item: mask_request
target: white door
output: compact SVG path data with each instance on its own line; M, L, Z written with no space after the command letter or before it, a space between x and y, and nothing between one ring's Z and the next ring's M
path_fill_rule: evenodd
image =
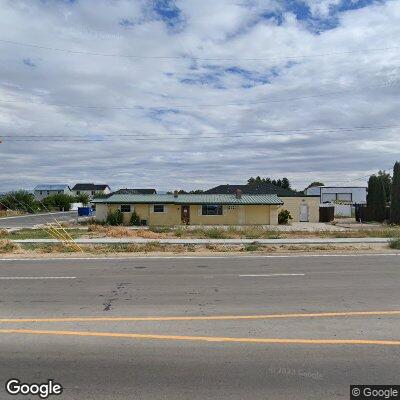
M300 222L308 222L309 219L308 214L308 206L305 204L301 204L300 207L300 216L299 218Z

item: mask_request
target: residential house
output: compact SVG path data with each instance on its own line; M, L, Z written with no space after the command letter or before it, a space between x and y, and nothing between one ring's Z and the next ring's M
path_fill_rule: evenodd
M112 193L113 194L157 194L156 189L148 188L132 188L134 189L122 188L124 189L120 189Z
M170 226L183 224L200 225L278 225L278 212L284 207L284 201L276 194L245 194L239 189L233 194L180 194L176 191L172 194L114 194L107 198L92 200L96 207L96 220L105 221L109 213L119 210L123 213L123 223L128 225L133 212L137 213L143 225L163 225ZM308 208L311 204L313 209L310 215L318 215L318 201L313 201L309 197L305 203ZM299 206L302 198L296 200ZM316 213L314 209L314 202L316 206Z
M306 189L305 192L307 196L318 196L321 204L333 204L335 208L335 216L340 217L350 217L354 215L354 205L358 204L362 205L367 203L367 188L360 186L314 186Z
M307 196L302 192L298 192L288 188L283 188L268 182L258 184L236 185L219 185L204 192L207 194L231 194L236 192L236 190L241 190L243 194L253 195L270 194L275 194L281 199L283 204L279 207L279 211L285 209L289 211L292 217L293 222L319 222L319 196Z
M62 194L73 195L69 186L65 184L39 184L41 185L37 185L34 189L34 195L36 200L41 201L45 198L51 195L58 194Z
M111 193L111 190L109 186L105 184L83 183L77 183L72 189L72 191L74 195L86 194L91 198L96 194L100 194L107 195Z

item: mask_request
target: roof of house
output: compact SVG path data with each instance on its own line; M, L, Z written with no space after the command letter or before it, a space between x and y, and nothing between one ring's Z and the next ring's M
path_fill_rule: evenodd
M122 188L112 193L115 194L157 194L156 189L148 188L132 188L134 189Z
M120 204L124 203L139 204L228 204L233 205L237 204L260 205L280 205L284 202L275 194L269 194L243 195L239 198L232 194L180 194L176 197L172 194L114 194L107 198L93 200L93 203L103 203L107 204L116 203Z
M64 184L39 184L41 185L37 185L34 189L34 191L58 191L68 189L70 189L68 185Z
M240 189L243 194L275 194L279 196L286 197L301 196L305 195L301 192L297 192L291 189L287 189L280 187L268 182L263 183L259 184L234 185L227 184L217 186L206 191L203 193L210 194L232 194L236 192L236 189Z
M85 183L78 183L77 185L76 183L72 189L73 190L87 190L96 191L105 190L106 188L110 188L108 185L104 184Z

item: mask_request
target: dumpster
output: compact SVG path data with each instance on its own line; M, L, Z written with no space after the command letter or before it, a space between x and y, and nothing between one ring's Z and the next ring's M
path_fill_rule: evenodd
M90 207L78 207L78 216L92 216L93 212L92 208Z

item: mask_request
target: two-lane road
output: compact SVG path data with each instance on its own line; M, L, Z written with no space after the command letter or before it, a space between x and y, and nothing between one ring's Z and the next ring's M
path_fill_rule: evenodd
M400 257L395 255L357 256L198 258L169 258L93 259L0 261L0 375L4 382L14 376L31 383L54 378L65 387L61 399L268 399L349 399L349 384L399 384L398 371L400 364ZM1 383L0 398L8 398Z

